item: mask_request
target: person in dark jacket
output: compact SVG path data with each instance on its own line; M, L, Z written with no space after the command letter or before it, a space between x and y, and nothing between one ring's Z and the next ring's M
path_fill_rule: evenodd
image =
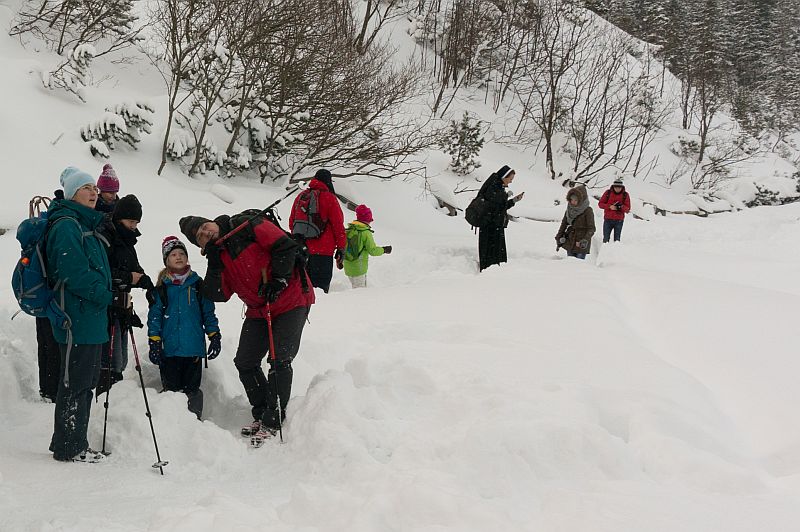
M191 243L201 248L209 260L203 287L203 296L217 302L227 302L234 293L244 302L247 308L234 361L252 409L253 422L242 429L242 435L251 437L251 444L259 446L280 428L289 402L293 377L292 361L299 351L302 332L315 297L306 272L295 266L299 245L281 229L268 221L255 220L237 233L230 233L239 223L240 217L219 216L213 221L200 217L187 216L180 220L181 231ZM271 320L275 351L269 359L270 369L266 378L260 365L269 350L268 316ZM224 235L228 235L222 244L217 243Z
M120 184L116 173L111 164L105 164L103 168L102 172L97 181L97 187L99 190L99 196L96 204L95 209L104 213L108 214L112 213L119 199L118 195Z
M557 249L562 248L566 249L568 256L585 259L591 248L591 239L595 232L594 214L590 204L587 190L582 184L569 190L567 194L567 208L555 238L557 242Z
M524 192L510 199L506 190L515 177L515 171L508 166L504 165L484 182L478 194L486 200L488 211L487 216L489 220L485 226L479 228L479 266L481 271L492 265L507 262L507 254L504 230L508 223L507 211L523 198Z
M111 216L106 218L99 232L106 238L109 244L107 251L112 277L112 284L121 290L129 293L131 288L152 289L153 284L140 265L135 247L138 238L141 234L137 227L142 218L142 207L135 195L128 195L118 200ZM131 310L109 307L109 343L104 345L101 360L101 377L96 391L98 395L106 391L109 387L123 378L122 374L128 363L128 335L131 327L142 327L141 319ZM113 351L111 344L113 340Z
M58 345L54 337L50 320L44 316L35 318L37 342L37 358L39 374L39 394L44 401L55 403L60 379L60 353ZM59 189L54 192L54 199L64 200L63 191Z
M66 200L53 200L49 210L50 227L47 234L46 251L49 281L55 286L59 286L57 297L63 302L63 309L68 319L66 329L53 327L53 333L61 353L61 371L54 416L54 431L50 446L54 459L62 461L97 462L104 456L88 447L87 434L93 389L97 384L99 376L101 347L108 339L108 325L107 307L115 300L124 307L127 303L123 295L112 292L110 269L104 245L96 231L103 219L103 214L94 209L97 199L97 189L91 176L73 167L69 167L62 172L60 179Z
M334 259L338 268L342 269L346 244L343 213L336 196L330 171L323 169L319 169L311 180L308 187L312 194L316 194L318 198L318 210L321 233L318 238L307 238L305 242L309 253L307 268L313 287L321 288L326 294L329 289L333 274ZM305 191L296 197L291 211L289 222L290 232L297 233L296 222L298 221L296 211Z
M167 236L162 243L162 255L165 267L158 275L156 288L148 295L151 302L148 314L149 357L151 362L158 365L164 391L182 392L187 395L187 408L201 420L203 408L203 394L201 388L203 361L206 357L211 360L217 357L221 351L221 337L214 302L201 296L200 290L203 280L189 265L186 247L176 236ZM209 338L210 344L206 352L205 335Z
M56 402L58 388L60 361L60 351L53 335L51 324L49 319L45 317L40 317L35 320L36 325L37 345L37 356L39 375L39 393L41 398L47 402Z
M620 241L622 228L625 216L630 210L631 206L629 196L622 181L618 179L613 182L612 187L604 192L599 201L599 207L604 210L603 237L603 243L609 242L612 230L614 234L614 241Z

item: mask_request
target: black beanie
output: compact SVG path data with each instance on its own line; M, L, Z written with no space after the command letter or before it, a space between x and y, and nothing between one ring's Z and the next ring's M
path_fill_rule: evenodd
M205 223L211 221L209 219L197 216L188 216L181 218L179 222L180 230L193 245L198 246L196 239L196 234L199 228Z
M142 206L138 199L133 195L127 195L118 200L112 215L112 219L115 221L124 219L135 220L140 222L142 217Z
M328 188L330 192L335 193L332 181L332 176L330 171L326 169L319 169L315 174L314 178L325 184Z

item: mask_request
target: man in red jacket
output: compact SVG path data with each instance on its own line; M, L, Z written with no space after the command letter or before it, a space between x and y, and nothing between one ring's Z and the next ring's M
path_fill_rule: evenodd
M346 247L346 236L343 221L343 213L335 194L330 171L321 168L311 180L308 188L296 197L290 214L289 225L290 231L296 235L304 235L309 254L308 263L308 274L314 287L322 288L327 294L333 275L333 263L335 258L337 267L341 269ZM314 224L314 232L307 232L309 222ZM313 215L304 210L317 210ZM319 229L319 236L311 236Z
M624 222L625 214L630 211L630 199L628 194L621 179L616 179L613 183L611 188L604 192L599 202L599 207L604 210L603 241L605 243L609 242L612 230L614 233L614 241L620 241L622 227Z
M290 397L293 373L291 364L299 349L302 332L314 298L313 290L307 287L306 272L296 267L296 256L299 245L281 229L268 221L254 220L243 229L232 234L220 244L218 240L233 230L240 220L223 215L212 221L201 217L186 216L180 220L180 229L189 241L201 248L208 259L208 266L203 285L203 296L217 302L227 302L234 293L244 302L247 308L234 362L252 408L253 422L242 429L242 436L251 436L253 444L257 446L277 431L284 418ZM275 361L270 357L270 369L266 378L260 365L269 350L267 309L271 314ZM278 413L278 400L282 417Z

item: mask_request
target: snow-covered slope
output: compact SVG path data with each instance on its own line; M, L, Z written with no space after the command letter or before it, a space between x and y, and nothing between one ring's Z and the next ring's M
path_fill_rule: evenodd
M555 224L522 220L508 227L510 263L476 275L476 239L462 219L439 213L419 182L337 182L337 190L373 208L377 243L394 245L393 254L371 260L368 290L353 291L337 270L331 294L320 294L303 336L284 443L250 450L237 431L249 418L249 408L232 362L241 323L241 304L219 305L224 350L205 373L206 420L198 423L178 394L162 393L156 368L146 360L146 333L135 331L161 456L170 461L163 478L150 467L156 458L132 357L123 382L113 386L110 399L108 445L114 454L101 465L57 464L47 452L54 406L38 401L34 320L22 315L10 322L15 306L8 284L0 284L0 531L102 531L333 530L793 531L800 520L800 438L793 317L800 293L793 282L800 253L799 207L763 208L708 219L672 217L626 221L623 244L595 248L586 263L554 255ZM140 97L160 106L158 89L141 65L119 65L126 79L144 79L140 84L101 84L84 106L39 90L35 54L0 35L0 143L4 148L2 226L12 230L0 237L0 279L9 279L19 250L12 229L27 214L28 198L54 190L60 170L71 163L98 175L102 164L89 158L77 130L111 103ZM163 178L155 175L161 118L138 152L116 151L112 159L125 193L136 193L145 207L138 255L150 274L162 267L159 244L165 235L178 233L177 219L186 214L215 215L267 204L284 193L283 188L210 178L190 180L169 166ZM514 191L530 191L520 208L549 208L564 189L520 172ZM515 156L509 149L494 146L483 157L487 169ZM94 405L89 442L100 446L103 402ZM434 154L429 163L432 173L442 173L447 161ZM205 261L191 248L190 259L201 274ZM145 299L137 293L135 306L144 313Z

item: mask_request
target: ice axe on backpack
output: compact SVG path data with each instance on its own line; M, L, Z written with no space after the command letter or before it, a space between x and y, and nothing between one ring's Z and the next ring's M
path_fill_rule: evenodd
M260 216L265 215L281 202L300 189L300 185L295 185L289 192L265 208L251 216L224 235L218 238L215 242L217 246L222 245L227 240L250 224L252 221Z

